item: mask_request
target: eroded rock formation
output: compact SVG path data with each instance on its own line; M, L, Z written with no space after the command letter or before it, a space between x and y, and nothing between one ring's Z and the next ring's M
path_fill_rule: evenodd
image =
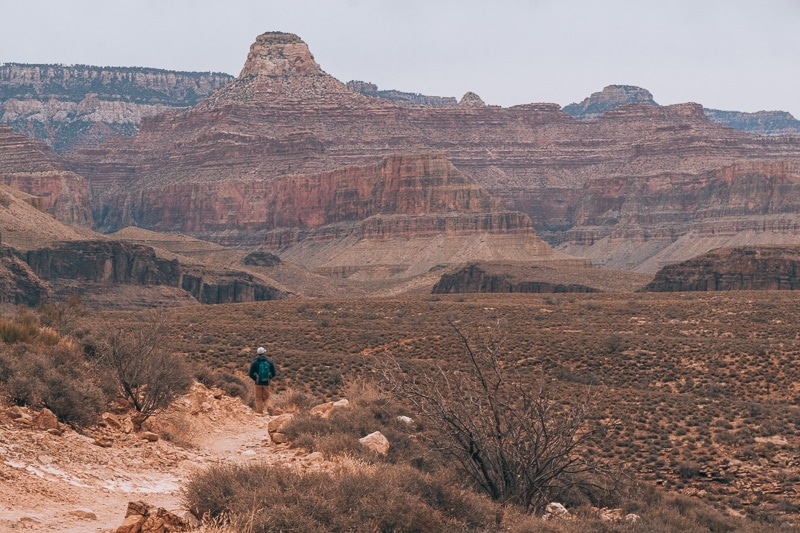
M794 229L796 184L792 170L800 159L800 137L756 137L710 122L698 103L659 107L646 102L623 105L590 120L577 121L554 104L532 104L504 109L492 106L411 106L358 94L323 72L299 37L283 34L264 34L255 43L239 78L191 109L146 118L135 139L116 139L97 149L83 151L73 157L73 170L89 179L96 194L95 215L101 227L108 230L135 223L143 227L187 233L230 244L253 231L271 232L270 245L290 242L276 239L262 206L267 192L294 187L308 176L329 176L343 168L367 167L395 153L435 151L446 157L469 182L476 184L503 202L503 209L528 214L537 233L563 251L596 259L606 266L656 272L660 259L649 261L694 231L710 231L750 225L749 217L783 217L779 234L752 228L760 237L800 240ZM268 212L276 222L293 212L296 220L279 239L297 239L298 230L308 233L310 216L333 216L344 204L329 212L321 210L313 193L299 203L274 205ZM430 223L422 218L413 224L422 229ZM363 225L354 231L373 231Z
M37 276L26 263L17 257L12 250L6 247L0 247L0 302L18 305L36 306L48 299L51 293L50 287Z
M189 293L200 302L209 304L269 300L285 297L281 291L260 282L248 273L225 270L214 271L183 265L176 260L169 260L158 257L154 249L144 245L115 241L73 241L42 249L31 250L18 253L37 276L54 284L67 280L109 284L161 285L179 288Z
M613 85L605 87L601 92L594 93L579 103L574 103L566 106L562 109L572 116L581 119L585 119L596 118L608 111L622 105L637 103L641 103L655 106L659 105L653 100L653 95L645 89L639 87L626 85Z
M475 264L470 264L452 273L444 274L432 289L432 294L475 293L582 293L600 292L597 288L575 283L565 284L536 280L536 272L528 272L518 266L514 269L507 266L483 266Z
M0 182L11 187L38 197L41 201L41 208L63 222L89 227L93 225L89 187L84 178L68 170L64 161L44 144L14 132L6 126L0 126Z
M43 141L59 152L69 152L84 147L96 145L114 134L131 135L137 131L142 118L156 114L173 107L189 107L232 80L228 74L179 72L147 68L140 68L15 64L0 64L0 122L11 126L15 131Z
M740 247L718 249L686 261L663 267L643 290L649 292L710 291L741 290L800 290L800 247Z

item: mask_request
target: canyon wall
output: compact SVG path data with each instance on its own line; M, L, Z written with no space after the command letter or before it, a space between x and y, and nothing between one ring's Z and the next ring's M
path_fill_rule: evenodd
M95 219L107 231L132 223L148 228L186 232L219 242L250 244L249 231L262 232L269 246L280 246L308 235L315 219L332 225L315 236L374 231L343 216L383 217L380 224L393 224L395 232L414 224L418 233L457 219L434 212L414 222L393 223L347 183L342 188L356 199L344 203L329 191L320 197L302 191L303 179L321 185L320 177L367 167L399 153L432 153L446 157L469 184L475 184L503 203L502 210L527 214L537 234L559 250L593 259L607 266L654 272L665 258L653 259L695 231L717 232L722 228L746 227L766 238L800 240L793 228L797 213L795 169L800 157L800 136L757 137L710 122L699 104L657 106L646 91L620 90L620 99L633 92L643 101L612 107L593 119L576 120L555 104L533 104L503 108L483 104L477 96L462 99L464 105L437 107L405 104L364 96L324 73L297 35L270 33L258 37L238 78L192 108L145 118L136 138L114 138L105 145L70 156L70 169L89 178L95 197ZM761 231L750 218L782 217L771 226L785 228L779 233ZM319 207L329 200L333 208Z
M143 117L150 116L171 108L192 106L233 79L229 74L180 72L148 68L41 65L8 63L0 65L0 123L9 125L17 132L43 141L59 152L69 152L84 147L96 145L114 134L132 135L136 132Z
M73 241L46 248L19 252L20 256L37 276L54 284L68 280L107 284L161 285L180 288L190 294L201 303L211 304L271 300L285 297L284 293L273 287L261 283L248 273L231 271L211 271L183 265L176 260L168 260L158 257L153 249L144 245L115 241Z
M753 290L800 290L800 247L794 247L745 247L718 249L686 261L666 266L658 271L653 281L642 290L650 292Z

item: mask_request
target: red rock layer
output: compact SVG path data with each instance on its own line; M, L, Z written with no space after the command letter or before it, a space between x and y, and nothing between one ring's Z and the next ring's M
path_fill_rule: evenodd
M93 225L91 210L91 201L88 184L84 178L66 169L66 165L61 158L42 143L14 133L8 127L0 126L0 182L14 188L41 198L41 205L43 209L63 222L89 227Z
M143 121L139 135L132 140L121 139L75 156L73 169L89 179L97 196L98 224L109 231L135 220L133 202L145 228L173 227L167 220L186 218L188 231L221 241L254 223L267 230L266 216L276 221L293 213L301 223L323 215L312 194L304 199L310 205L287 205L261 212L262 221L253 220L250 198L270 189L264 182L289 180L298 175L317 175L347 166L365 166L398 152L438 151L451 161L460 172L503 202L506 209L529 214L535 230L553 244L570 244L579 235L607 236L615 232L672 235L673 239L686 234L688 225L741 212L797 213L796 184L781 169L792 169L800 160L800 137L759 138L709 122L698 103L659 107L637 103L616 108L593 120L577 121L554 104L533 104L505 109L491 106L450 106L438 108L400 104L356 94L320 70L305 44L294 35L265 33L254 43L241 77L188 111L166 113ZM176 196L168 210L179 209L180 216L167 213L165 192ZM731 182L726 181L725 172L737 174Z

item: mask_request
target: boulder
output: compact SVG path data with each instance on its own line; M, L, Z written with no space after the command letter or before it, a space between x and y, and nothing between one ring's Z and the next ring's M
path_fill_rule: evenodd
M279 432L275 432L270 435L270 437L273 443L277 444L281 444L288 443L289 441L288 437L284 434Z
M97 520L97 515L93 512L79 509L75 510L69 512L68 515L77 517L82 519L89 520Z
M141 437L143 440L147 440L149 442L155 442L159 440L159 435L155 433L148 431L144 431L146 432L142 432Z
M267 429L270 434L281 431L295 416L293 413L286 413L280 415L276 417L271 418L267 424Z
M574 518L572 514L568 511L564 505L557 502L552 502L547 504L544 515L542 517L543 520L554 520L552 519L570 520Z
M162 508L156 508L142 501L129 502L125 518L122 524L116 529L115 533L166 533L188 531L190 526L186 520Z
M58 429L59 425L58 419L54 413L48 409L44 408L37 414L33 420L34 426L39 429L46 430L54 429Z
M359 439L359 442L365 447L381 455L387 455L390 447L390 444L388 440L379 430Z
M407 416L402 415L397 417L397 420L403 423L409 425L414 423L413 419Z

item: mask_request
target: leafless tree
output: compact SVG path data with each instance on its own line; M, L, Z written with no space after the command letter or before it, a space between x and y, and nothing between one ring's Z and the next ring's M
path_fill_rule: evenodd
M120 393L140 413L135 422L139 425L152 415L165 408L179 395L185 392L191 383L191 377L182 358L169 352L166 343L166 320L162 312L155 312L141 325L118 322L104 326L100 332L96 348L98 362L101 367L108 370L114 377Z
M383 362L383 380L388 390L411 404L434 431L436 447L455 461L474 482L494 500L521 505L532 513L567 492L599 487L598 482L605 483L604 467L586 454L586 445L596 437L596 430L587 422L591 404L589 395L556 398L548 382L540 376L532 377L503 366L501 328L495 327L478 349L459 325L451 319L451 325L462 348L462 359L457 367L445 369L436 364L432 367L410 362L402 363L396 358L388 357Z

